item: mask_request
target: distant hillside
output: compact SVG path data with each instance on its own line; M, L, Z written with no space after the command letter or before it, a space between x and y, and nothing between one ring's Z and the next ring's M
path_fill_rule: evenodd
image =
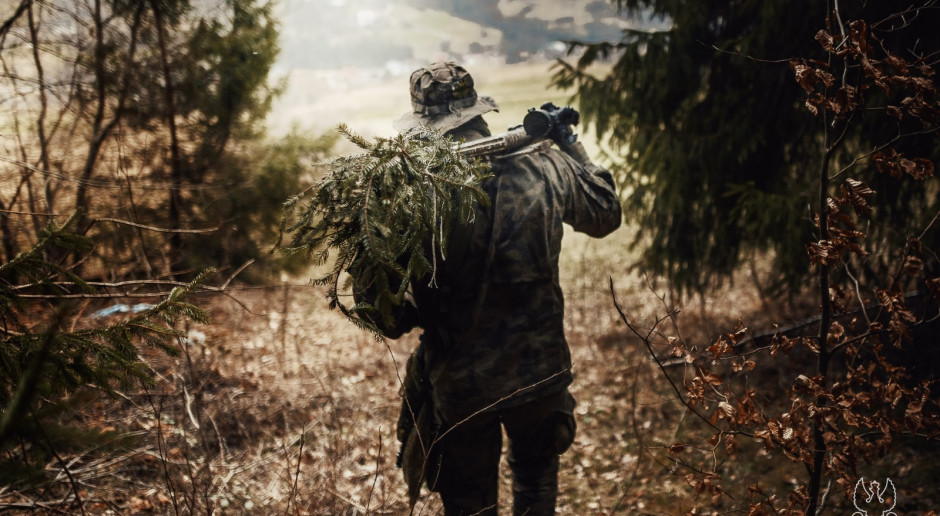
M615 41L619 39L623 28L630 25L618 16L613 6L606 0L560 0L550 1L528 0L481 0L470 2L463 0L413 0L410 4L432 9L437 9L451 14L459 18L475 22L502 32L503 36L499 46L499 53L505 57L507 63L519 62L539 53L562 51L557 42L575 39L597 41Z
M640 25L620 18L609 2L599 0L281 0L282 31L280 68L335 69L350 67L382 67L391 62L403 62L403 69L412 69L415 62L425 62L439 55L460 59L470 56L483 56L509 63L524 61L537 56L553 58L564 51L562 41L574 39L597 41L604 40L617 41L623 28Z
M501 105L500 111L487 117L497 131L519 123L526 109L550 100L563 105L571 94L549 88L551 59L563 54L565 47L561 41L573 39L590 40L619 39L622 29L640 25L617 17L608 1L591 0L280 0L281 52L274 76L286 80L286 89L273 105L268 124L273 134L282 134L292 127L330 132L342 121L367 136L395 134L390 122L410 108L407 93L407 74L435 59L453 59L466 65L474 74L480 93L493 96Z

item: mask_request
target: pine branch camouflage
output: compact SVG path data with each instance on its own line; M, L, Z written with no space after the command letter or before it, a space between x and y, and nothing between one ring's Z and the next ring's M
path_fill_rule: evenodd
M281 226L281 236L292 235L288 244L278 247L279 252L290 255L301 254L313 264L328 267L327 273L313 282L326 286L330 309L340 310L357 325L381 334L380 327L394 325L394 312L402 303L410 281L430 276L432 282L439 262L447 257L447 243L455 221L472 220L475 204L487 205L489 200L479 183L489 176L489 165L483 161L470 161L455 149L453 140L425 128L412 129L395 137L369 141L341 125L338 130L364 152L328 163L329 172L315 187L289 199L286 204ZM340 278L353 263L373 293L372 302L361 302L349 307L340 300Z

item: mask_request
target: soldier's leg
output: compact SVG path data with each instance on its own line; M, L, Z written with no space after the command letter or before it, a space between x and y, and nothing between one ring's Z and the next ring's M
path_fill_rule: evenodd
M484 413L473 417L451 429L438 443L440 466L439 471L429 471L428 485L440 494L447 516L496 515L498 498L498 471L502 440L502 434L498 416L494 413Z
M560 454L567 450L574 438L575 424L573 415L574 401L569 392L565 390L523 405L507 409L502 413L503 421L510 443L509 464L513 474L514 515L538 516L554 514L558 487L557 480Z

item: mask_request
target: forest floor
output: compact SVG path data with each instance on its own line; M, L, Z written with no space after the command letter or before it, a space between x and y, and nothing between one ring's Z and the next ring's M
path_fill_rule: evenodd
M395 341L380 342L326 307L322 291L299 278L276 286L231 288L226 295L197 295L192 301L210 310L211 324L189 326L179 358L143 350L157 380L156 386L128 391L118 397L88 396L77 408L74 424L115 438L94 448L60 455L45 468L52 480L39 490L19 491L12 487L0 487L0 512L39 514L299 514L322 515L408 514L407 493L395 459L399 449L394 430L400 406L398 392L405 362L417 342L414 333ZM640 514L712 514L715 500L726 510L745 508L750 485L776 496L779 507L806 470L753 443L741 443L738 457L724 465L727 455L706 444L709 434L697 426L644 346L622 322L611 294L633 324L646 328L672 308L668 298L639 275L627 272L629 232L624 229L605 241L569 234L562 260L562 281L567 303L566 326L574 360L578 431L574 446L562 457L558 513L579 515ZM706 299L685 301L677 325L660 328L706 348L720 331L731 331L740 320L758 330L771 326L765 307L745 278ZM916 498L921 509L936 501L936 468L918 460L912 448L871 473L873 479L888 473L908 502ZM688 480L694 466L721 470L727 495L698 494ZM851 514L851 494L833 487L828 496L831 514ZM438 496L425 490L412 514L443 514ZM501 514L511 505L510 476L504 459L501 471ZM681 381L682 366L668 371ZM684 451L675 451L675 443L689 443Z

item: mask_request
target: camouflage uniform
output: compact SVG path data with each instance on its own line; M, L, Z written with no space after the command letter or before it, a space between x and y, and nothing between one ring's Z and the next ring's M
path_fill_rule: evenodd
M456 422L479 410L516 405L565 388L572 380L570 355L563 328L564 302L557 274L564 222L575 230L600 238L620 226L621 210L609 173L593 165L582 165L569 156L552 148L494 163L494 177L483 184L492 204L487 209L479 206L464 247L452 241L447 259L439 267L436 289L422 284L414 284L414 295L419 311L419 324L424 330L426 370L432 386L432 397L443 421Z
M610 173L590 162L579 143L560 150L549 148L493 161L494 176L483 184L492 204L488 207L478 206L471 224L458 224L449 242L446 260L438 262L435 288L424 282L412 282L415 324L424 329L417 359L430 391L439 440L426 476L429 487L441 494L447 515L496 514L499 459L503 427L508 435L516 514L554 514L559 457L574 440L574 401L566 388L572 382L571 359L563 328L564 303L557 270L564 224L595 237L606 236L621 224L621 209ZM497 107L491 98L477 97L468 73L451 63L439 63L413 73L411 84L414 113L407 114L396 123L401 130L422 122L461 139L471 140L490 134L480 115ZM402 417L407 435L409 422L417 419L406 405Z

